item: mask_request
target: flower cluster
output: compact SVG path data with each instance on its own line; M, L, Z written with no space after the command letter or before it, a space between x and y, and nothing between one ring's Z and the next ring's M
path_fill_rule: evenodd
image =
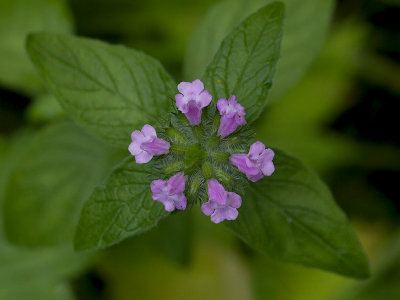
M164 175L172 173L169 178L154 180L151 184L152 199L162 203L166 211L185 210L190 199L196 202L200 191L200 186L204 187L204 197L208 197L208 201L203 199L201 209L204 214L211 217L212 222L219 223L225 220L235 220L238 216L238 209L243 201L238 193L224 189L228 187L235 189L237 185L234 181L237 176L230 176L229 171L244 174L250 181L255 182L266 176L270 176L274 171L274 152L259 141L252 144L247 154L242 150L235 152L224 152L224 145L228 145L229 150L235 149L233 145L241 138L244 144L249 145L247 136L241 137L237 128L246 124L244 107L239 104L235 95L231 95L228 100L223 98L218 100L216 106L219 113L211 122L202 121L203 108L208 107L212 100L212 95L205 89L203 83L198 79L191 82L181 82L178 86L179 94L175 95L176 106L189 122L187 126L179 125L180 131L172 126L167 128L165 138L159 138L154 128L146 123L140 131L136 130L131 135L132 142L129 146L130 153L135 157L136 163L147 163L155 156L174 156L169 152L181 153L173 159L165 159L169 163L162 168ZM201 123L207 123L217 124L214 132L210 126ZM187 127L193 128L193 138L187 132ZM189 181L190 187L186 186Z

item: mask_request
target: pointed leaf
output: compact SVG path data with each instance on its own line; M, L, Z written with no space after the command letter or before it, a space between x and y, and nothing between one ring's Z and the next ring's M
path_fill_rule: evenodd
M152 173L152 169L151 164L141 165L136 163L132 157L128 157L114 170L105 184L96 188L88 201L84 205L78 226L75 238L75 249L80 250L102 248L116 243L126 238L148 230L155 226L159 220L168 215L162 204L153 200L151 196L150 184L152 180L157 179Z
M208 67L203 77L206 86L213 96L214 103L221 98L227 98L232 94L236 95L238 100L246 109L246 120L251 123L258 117L265 105L268 91L271 86L276 64L279 57L279 53L284 14L284 6L280 3L274 3L263 8L246 19L225 38L211 63Z
M95 186L105 179L112 168L120 158L120 156L114 157L114 151L97 141L70 122L62 122L47 127L33 135L29 143L25 143L19 147L24 149L24 153L18 160L10 174L5 193L3 209L4 229L8 239L16 244L33 247L46 245L65 244L70 244L76 227L83 202L89 197Z
M42 87L40 79L33 67L25 50L24 44L26 35L30 32L37 31L42 31L64 33L70 33L73 29L72 17L68 8L66 0L12 0L10 1L4 0L0 2L0 85L21 91L28 94L34 94L42 90Z
M369 268L368 261L361 247L344 214L335 203L329 190L316 174L296 159L277 150L274 161L276 168L275 174L251 185L240 209L237 221L225 223L228 227L252 247L273 257L288 262L297 263L306 266L319 268L358 278L365 278L369 276Z
M276 73L272 87L268 97L270 102L280 98L299 80L317 55L323 43L328 30L334 6L334 0L281 0L285 5L285 17L280 60L278 61ZM212 7L194 32L189 42L185 58L185 78L188 80L196 78L201 75L215 54L221 42L231 31L237 25L250 14L262 7L276 0L225 0Z
M168 73L164 69L159 62L143 53L121 46L111 45L95 40L64 35L42 33L29 35L27 41L27 49L33 62L39 70L47 88L54 93L67 113L82 127L106 141L126 149L129 145L131 132L135 129L140 129L144 124L154 122L166 111L176 89L175 84Z

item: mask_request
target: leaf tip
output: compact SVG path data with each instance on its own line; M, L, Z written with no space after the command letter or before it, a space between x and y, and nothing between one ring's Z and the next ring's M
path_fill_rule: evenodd
M87 239L82 238L81 235L79 228L79 226L77 230L75 233L73 244L74 251L79 252L87 251L92 249L94 248L91 244L87 242Z
M25 48L32 62L35 62L35 59L40 52L39 53L38 49L40 38L46 33L28 33L25 40Z
M280 1L275 1L277 2L274 2L263 7L265 8L262 8L269 11L273 11L276 15L283 16L285 12L285 5L284 3Z
M369 261L366 255L364 254L362 261L361 260L356 274L355 272L354 277L361 280L369 279L371 276L371 271Z

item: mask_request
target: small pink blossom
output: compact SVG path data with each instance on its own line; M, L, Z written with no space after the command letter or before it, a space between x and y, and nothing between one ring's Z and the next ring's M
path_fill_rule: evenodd
M150 161L154 155L160 155L165 154L169 152L170 144L166 141L162 139L158 138L155 129L151 125L145 124L141 131L136 130L132 132L131 137L132 141L128 148L131 154L135 156L136 163L146 163Z
M217 107L221 116L220 126L218 132L219 137L224 137L235 131L238 126L246 124L244 107L238 103L235 95L231 95L228 100L223 98L218 100Z
M178 85L178 89L181 94L176 94L175 98L176 100L176 104L179 110L184 113L192 125L198 125L201 121L202 109L210 104L212 97L210 93L206 90L204 90L204 85L198 78L192 82L182 82Z
M186 210L187 200L184 194L185 186L187 178L184 173L180 172L171 177L168 181L160 180L162 179L152 181L151 185L152 197L154 201L161 202L164 206L166 211L171 212L175 210L175 209Z
M251 145L251 146L248 154L233 154L230 158L230 162L238 168L242 172L246 174L248 179L255 182L264 177L265 176L270 176L274 172L275 168L273 163L274 153L270 148L266 149L264 144L258 141Z
M238 194L231 192L227 192L224 188L218 181L214 179L210 179L207 183L208 183L208 189L209 201L203 204L201 208L202 212L206 215L211 217L211 221L215 223L219 223L225 220L234 220L238 217L238 213L237 209L241 206L242 199Z

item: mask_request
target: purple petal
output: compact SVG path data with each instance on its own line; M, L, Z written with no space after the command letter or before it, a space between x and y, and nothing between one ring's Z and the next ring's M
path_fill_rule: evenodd
M228 106L228 101L226 99L222 98L218 100L217 105L218 110L220 114L221 115L225 114Z
M155 129L151 126L151 125L147 124L143 126L142 130L141 130L144 136L148 140L152 138L157 137Z
M268 161L270 162L267 162L263 164L261 169L262 173L266 176L271 176L275 170L275 169L274 165L272 161Z
M182 82L178 84L178 88L179 92L186 96L190 94L191 92L192 94L192 83L190 82Z
M238 126L239 126L236 122L235 118L230 118L230 116L226 115L222 115L220 122L220 126L218 131L218 135L222 138L226 136L235 131Z
M202 111L201 108L199 108L195 102L196 101L190 101L188 105L188 110L185 114L189 121L190 121L191 125L196 125L200 124L201 120Z
M218 181L214 179L210 179L209 181L208 179L208 190L209 200L217 203L220 205L225 205L227 201L227 193L224 188Z
M214 213L211 216L211 221L217 224L225 220L234 220L237 218L238 214L238 213L237 209L233 208L228 206L229 207L224 207L216 209Z
M156 180L152 181L151 185L152 197L154 201L157 201L163 203L166 201L168 201L167 186L167 182L163 180L159 179L161 180Z
M131 137L132 141L135 141L142 142L146 140L142 132L138 130L136 130L132 132Z
M212 95L206 90L203 90L198 97L198 103L199 103L201 108L203 108L209 105L212 99Z
M204 89L204 85L201 80L197 79L192 82L192 91L197 94L200 94Z
M203 83L198 79L190 83L191 82L182 82L178 84L178 89L184 96L189 97L193 97L200 94L203 91L204 87Z
M251 146L248 154L251 159L253 160L257 160L261 154L262 154L265 149L265 145L262 142L258 141L254 143Z
M153 194L158 194L163 193L166 186L167 186L167 182L163 180L159 179L160 180L155 180L151 182L151 190Z
M237 114L234 116L236 124L239 125L245 125L247 122L244 117L244 116L240 114Z
M248 170L247 175L255 175L259 173L260 171L260 169L258 167L257 160L256 162L252 161L249 157L249 155L247 155L246 159L246 163Z
M238 104L237 101L237 99L235 95L231 95L228 100L231 105L235 105Z
M208 201L208 202L202 204L201 209L201 210L205 215L209 216L213 213L215 209L214 208L214 203L212 201Z
M183 195L185 194L181 194L179 195L178 195L177 199L174 200L174 202L176 209L183 210L185 210L187 205L187 200L185 196Z
M142 151L142 152L136 155L135 158L136 163L146 163L150 161L152 158L154 156L145 151Z
M255 182L263 178L264 176L264 175L260 170L259 173L255 175L247 175L247 177L250 181Z
M142 152L142 150L140 147L143 142L147 140L146 139L141 131L136 130L132 132L131 136L132 142L129 146L128 148L130 152L132 155L136 155Z
M233 207L234 208L239 208L241 205L242 201L241 196L237 194L232 192L228 192L228 200L229 206Z
M275 154L273 150L269 148L265 150L263 154L263 158L262 156L263 160L265 160L272 161L274 157Z
M137 155L143 151L140 147L140 146L141 145L136 142L131 142L128 148L129 152L130 150L131 155Z
M245 173L247 176L254 175L258 174L259 172L258 168L254 165L253 165L249 159L248 160L247 154L232 154L230 158L230 162L238 168L241 172Z
M237 103L235 105L235 110L238 114L243 116L246 115L244 107L241 104Z
M188 110L187 104L185 100L187 99L181 94L177 94L175 95L176 105L178 108L182 113L186 113Z
M175 204L173 200L168 198L168 199L162 202L166 211L171 212L175 210Z
M268 148L268 149L265 150L261 156L259 161L260 165L259 167L265 176L271 176L275 169L274 165L272 161L275 155L273 150Z
M187 179L184 173L180 172L171 177L168 181L168 194L171 195L175 195L181 193L183 193L185 188L185 184Z
M160 155L165 154L169 152L170 145L169 142L159 138L154 138L153 140L146 142L144 142L141 146L141 148L147 152L152 155Z

